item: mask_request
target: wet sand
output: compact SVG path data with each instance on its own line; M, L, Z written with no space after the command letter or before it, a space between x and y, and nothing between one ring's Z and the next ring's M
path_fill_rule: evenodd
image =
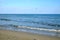
M60 37L56 37L43 35L34 34L30 33L22 32L11 31L5 30L0 30L0 40L60 40Z

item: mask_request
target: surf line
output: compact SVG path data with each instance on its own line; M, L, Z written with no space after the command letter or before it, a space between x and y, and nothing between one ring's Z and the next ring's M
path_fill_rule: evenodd
M25 26L19 26L16 28L22 28L29 29L38 30L47 31L56 32L60 32L60 30L54 29L52 29L40 28L29 27Z

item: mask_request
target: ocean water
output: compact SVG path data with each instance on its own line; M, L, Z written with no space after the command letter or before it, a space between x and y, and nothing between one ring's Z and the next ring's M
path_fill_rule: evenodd
M0 29L8 30L21 31L33 33L46 35L55 36L60 36L60 14L0 14Z

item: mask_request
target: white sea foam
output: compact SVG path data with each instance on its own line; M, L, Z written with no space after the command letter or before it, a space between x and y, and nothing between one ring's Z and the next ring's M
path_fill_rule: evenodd
M38 30L47 31L56 32L60 32L60 30L54 29L53 29L41 28L30 27L24 26L19 26L16 28L24 28L29 29Z

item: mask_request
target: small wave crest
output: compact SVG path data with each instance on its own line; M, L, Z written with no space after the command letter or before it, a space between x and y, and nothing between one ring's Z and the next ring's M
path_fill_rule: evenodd
M60 30L54 29L52 29L40 28L29 27L25 26L19 26L16 28L22 28L29 29L38 30L47 31L56 32L60 32Z
M2 18L0 20L5 21L12 21L10 19Z

